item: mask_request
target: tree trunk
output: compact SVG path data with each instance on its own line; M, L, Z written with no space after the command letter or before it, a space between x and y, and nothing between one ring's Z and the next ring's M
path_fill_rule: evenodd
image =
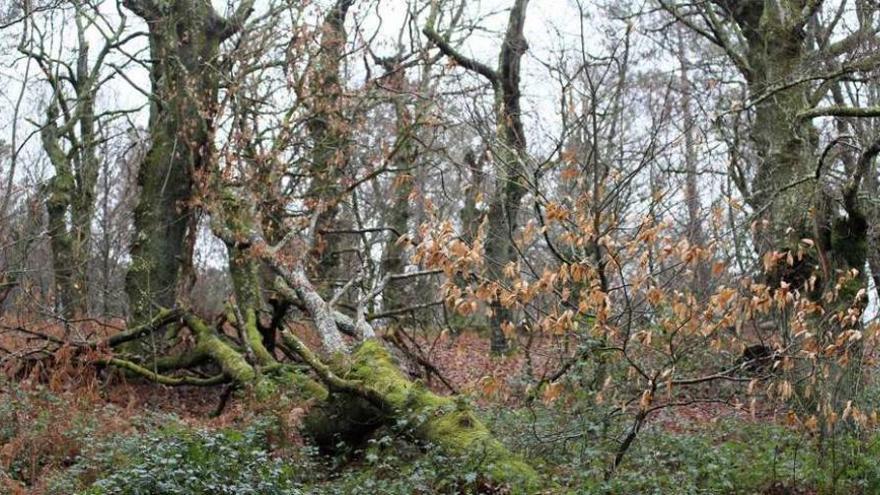
M685 185L684 189L687 214L687 239L692 246L703 246L706 241L703 225L701 201L698 185L699 174L698 168L696 120L693 113L691 93L691 84L688 73L688 64L685 32L678 32L678 55L681 74L680 75L681 107L685 145L684 155L685 169ZM710 282L710 272L708 264L703 259L697 260L692 280L694 294L701 300L711 293Z
M526 140L522 122L520 99L520 70L521 58L528 48L523 32L528 0L516 0L509 14L507 29L503 40L497 69L493 69L458 52L429 25L423 30L424 34L446 55L463 67L488 79L494 89L496 123L495 141L491 148L496 167L496 185L488 207L485 251L489 277L502 285L506 278L504 271L507 265L517 260L518 255L513 239L518 229L518 217L520 204L527 190L525 169L526 151ZM502 353L508 349L508 343L502 327L514 319L510 308L504 307L496 296L490 303L491 349L493 353Z
M485 244L486 255L490 274L494 280L502 281L506 279L504 272L506 265L516 261L518 257L514 243L514 236L518 229L519 206L526 191L525 163L526 157L526 140L521 116L520 95L520 65L522 56L528 48L523 32L528 0L517 0L511 11L499 61L499 80L496 89L497 146L493 149L498 177L495 191L488 208L487 237ZM497 297L490 305L491 347L492 353L503 353L509 348L503 330L504 325L513 323L514 318L511 309L503 306Z
M803 115L816 105L811 85L802 84L779 87L779 83L799 78L812 55L806 33L808 17L805 2L771 3L753 0L736 4L732 11L747 41L748 48L745 54L749 69L744 72L751 97L756 103L751 135L759 160L748 200L757 213L753 240L758 253L764 260L766 282L774 289L784 282L806 293L813 300L825 300L824 310L831 313L844 310L851 305L858 290L865 285L864 270L866 259L867 223L854 191L842 190L845 214L841 215L831 191L822 187L821 162L818 152L819 134L811 119ZM849 349L849 364L832 363L823 377L826 384L820 391L798 390L807 409L819 407L842 408L841 392L856 390L861 379L857 364L863 349L856 344ZM794 256L790 264L784 258L772 263L766 262L773 253L799 253L802 239L814 239L816 248L806 250L803 257ZM839 322L824 323L816 317L817 332L829 342L843 330ZM780 322L782 345L789 345L793 337L788 332L787 316L781 312L776 315ZM861 275L837 290L838 278L854 269ZM818 278L813 291L807 288L808 281L814 276Z
M436 446L451 456L466 456L480 460L479 470L495 485L509 487L513 493L534 493L541 488L538 476L533 468L499 442L464 401L455 398L438 396L424 387L405 378L386 350L375 340L366 340L354 351L350 358L334 368L333 372L339 379L365 387L366 394L335 393L331 384L331 393L326 403L313 410L306 421L306 429L318 442L332 447L340 440L354 441L363 440L380 426L388 426L408 435L423 444Z
M223 20L219 18L207 0L176 0L160 7L148 1L131 0L125 4L146 20L149 27L150 52L153 63L151 68L152 96L149 125L151 144L138 173L140 196L134 212L135 236L130 250L132 261L125 281L131 319L135 324L148 319L155 305L166 307L174 306L190 273L196 210L191 201L196 173L205 168L212 152L213 117L216 111L219 76L216 66L220 43L224 36Z
M413 177L407 170L412 169L419 157L414 134L418 131L415 127L417 118L396 95L392 95L394 99L396 136L397 142L394 148L393 162L398 172L391 186L394 198L387 216L387 225L391 230L384 245L381 267L384 274L402 274L406 268L405 247L398 242L400 236L406 235L409 231L410 211L410 196L413 191ZM403 280L389 280L383 294L383 307L386 311L404 307L408 304L406 284L410 282ZM384 66L386 73L386 86L393 92L403 93L407 90L405 68L389 60Z
M306 97L310 104L312 112L308 124L312 147L308 171L311 179L306 197L313 202L316 213L313 253L316 261L315 273L317 282L322 288L330 286L338 275L337 270L340 260L328 243L326 231L333 230L336 226L343 189L342 180L348 157L346 148L348 140L346 122L342 112L342 87L339 73L346 42L345 17L354 0L337 0L322 23L320 46Z
M754 243L759 255L763 257L773 252L797 251L799 241L804 238L815 239L818 248L790 267L780 263L765 273L769 283L776 286L782 279L798 288L812 275L816 266L820 267L820 282L813 297L834 286L837 280L836 271L855 268L863 272L864 256L857 253L858 247L865 239L865 232L849 218L842 218L830 204L826 194L820 187L817 150L819 139L818 132L810 119L802 114L815 106L809 85L801 84L778 88L779 83L799 78L811 54L806 34L803 1L789 4L770 4L752 0L728 7L747 41L745 56L748 68L741 68L748 84L750 95L756 102L751 137L759 158L749 201L757 213Z
M109 40L92 63L83 19L85 15L77 7L75 14L78 48L75 70L66 78L58 77L58 71L44 54L21 48L24 53L37 61L54 92L46 112L46 122L40 132L43 147L56 173L45 186L48 227L55 280L56 304L61 315L68 319L88 313L89 268L91 241L91 224L94 213L97 181L100 163L96 153L98 142L96 127L95 102L103 60L110 46ZM108 34L111 41L121 33L125 25L120 25L115 31ZM70 86L71 98L63 88ZM71 143L66 151L62 142Z

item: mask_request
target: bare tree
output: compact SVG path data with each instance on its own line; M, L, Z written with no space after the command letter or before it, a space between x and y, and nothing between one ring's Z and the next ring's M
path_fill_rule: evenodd
M520 98L521 60L528 47L523 31L529 0L516 0L510 11L507 29L502 43L498 66L494 69L480 62L467 57L455 49L446 38L439 35L431 22L425 27L424 33L443 53L464 68L477 74L488 80L493 89L495 101L496 135L491 147L498 177L495 191L490 200L486 217L487 227L485 246L490 275L499 283L503 282L505 270L518 259L513 240L519 224L518 218L521 202L527 191L526 165L528 160L526 139L522 120ZM503 328L512 324L514 318L510 309L496 299L491 302L492 351L498 353L507 351L508 345Z

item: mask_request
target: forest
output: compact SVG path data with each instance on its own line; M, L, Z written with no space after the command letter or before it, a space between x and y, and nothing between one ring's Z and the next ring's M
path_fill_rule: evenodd
M552 494L763 495L880 494L880 159L880 2L864 0L0 0L0 495L326 494Z

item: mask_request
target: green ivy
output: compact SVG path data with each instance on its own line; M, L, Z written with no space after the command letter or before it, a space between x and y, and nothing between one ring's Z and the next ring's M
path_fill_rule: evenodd
M241 431L192 429L174 423L151 432L126 439L118 439L114 445L104 445L90 454L81 457L71 472L81 475L98 465L100 472L91 486L80 492L84 495L112 494L117 495L147 495L152 494L175 495L247 495L297 495L301 493L293 465L272 455L266 436L266 424L259 422ZM56 489L61 489L63 483L56 483Z

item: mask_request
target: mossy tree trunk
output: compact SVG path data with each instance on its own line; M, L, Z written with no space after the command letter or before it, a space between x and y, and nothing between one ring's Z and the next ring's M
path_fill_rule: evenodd
M124 20L107 32L107 39L98 52L91 52L86 32L95 21L82 10L84 6L76 5L73 12L78 50L75 64L64 66L42 50L41 46L22 46L19 50L37 63L52 91L52 97L46 110L46 121L40 132L43 147L54 170L54 175L44 186L53 269L55 280L56 305L64 317L68 319L88 312L89 267L91 244L91 223L94 215L97 180L101 163L97 155L99 140L95 102L100 86L105 57L114 47L124 44L126 40L121 38L125 25ZM67 70L64 78L60 74Z
M659 0L662 6L679 20L721 48L746 80L754 116L749 134L758 158L751 181L747 184L745 177L738 177L738 185L757 216L752 240L760 257L776 252L797 251L802 239L814 239L817 247L792 266L780 262L764 273L772 286L784 280L798 289L818 269L819 282L812 296L817 298L835 286L839 273L855 269L863 273L865 262L864 244L868 233L859 208L852 209L846 206L844 215L833 205L835 193L823 185L823 172L832 165L820 163L819 134L811 119L816 117L865 113L846 108L817 108L818 104L834 85L832 77L828 79L804 77L825 64L832 65L841 52L836 45L844 46L869 35L859 32L835 44L824 43L819 48L808 33L817 29L812 23L823 3L810 0L783 2L717 0L699 8L706 29L692 23L687 15L689 6L665 0ZM864 61L858 59L847 61L849 71L868 70L876 64L866 57ZM865 278L861 277L855 284L862 284Z
M128 0L124 4L148 23L151 59L150 147L138 173L140 195L134 214L135 233L130 250L132 260L126 280L131 319L135 323L148 319L155 305L172 307L190 282L191 260L198 211L192 201L196 176L205 169L212 158L214 125L219 84L218 59L221 42L236 32L250 13L253 3L249 0L241 3L233 16L225 19L218 15L208 0L174 0L167 2L148 0Z
M818 134L810 120L800 118L799 114L810 106L808 86L798 85L777 92L773 97L765 98L756 105L754 122L751 129L751 137L759 158L749 200L758 212L758 220L754 234L754 242L759 255L796 248L801 239L815 237L814 222L803 202L805 198L815 198L818 184L814 180ZM754 2L743 2L735 14L748 44L745 56L749 69L744 73L751 96L757 98L774 89L773 85L797 75L806 57L804 25L789 25L784 17L793 13L779 11L788 8L780 5L779 9L759 6Z
M830 147L819 153L819 133L812 119L819 117L873 116L877 109L853 108L839 105L824 107L820 105L833 90L839 77L874 69L878 64L872 55L839 59L864 40L875 38L873 23L840 40L831 41L830 30L824 33L819 14L823 2L814 0L769 1L759 0L715 0L702 5L657 0L667 11L725 52L746 81L753 118L749 133L758 159L750 181L742 170L732 175L744 197L754 211L753 245L764 262L764 280L774 289L785 283L823 305L826 314L834 314L862 304L853 298L865 284L864 270L867 258L868 218L858 196L864 170L873 158L866 149L856 167L847 166L844 152L844 172L849 175L842 188L827 179L827 171L832 168ZM808 409L842 407L840 396L858 384L861 347L857 342L844 350L846 359L828 366L822 374L820 391L801 391ZM812 322L822 346L835 340L846 324L817 316ZM781 345L793 344L787 312L777 311ZM858 275L841 286L838 282L842 276L854 273ZM828 75L827 67L839 68L837 75ZM693 22L694 8L704 24Z
M193 227L196 212L191 203L195 174L204 168L211 152L211 138L218 86L218 75L215 68L221 40L217 14L206 0L175 0L169 3L127 2L127 6L147 21L149 28L152 90L149 121L150 147L139 169L137 179L140 195L134 214L135 234L130 250L132 259L126 280L126 289L129 299L131 319L135 323L147 320L155 305L170 307L175 305L179 292L180 276L189 270L192 243L186 243L186 236Z
M513 493L534 493L542 487L538 476L534 469L497 440L465 401L457 398L438 396L424 387L405 378L387 351L374 338L361 343L348 358L324 370L324 377L331 392L326 402L314 409L306 420L306 431L322 443L332 447L340 441L359 441L381 426L391 427L423 444L438 447L451 456L467 456L472 459L479 459L479 470L490 479L493 484L510 488ZM290 334L284 334L289 341Z

